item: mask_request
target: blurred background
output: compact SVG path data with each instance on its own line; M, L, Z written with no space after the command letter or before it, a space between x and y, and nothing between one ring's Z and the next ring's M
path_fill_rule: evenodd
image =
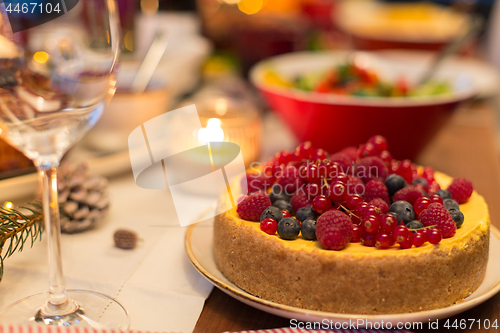
M341 109L344 114L352 111L356 119L342 118L344 122L359 121L360 112L376 112L384 119L394 118L394 113L385 115L384 109L410 114L414 118L423 113L428 122L420 124L423 139L408 138L408 142L419 141L407 156L396 147L395 158L415 158L447 119L447 115L461 103L470 102L471 98L491 101L495 105L499 93L500 49L500 6L496 0L439 0L433 1L355 0L118 0L122 28L122 51L117 93L98 124L70 154L77 155L82 159L126 152L128 134L145 121L180 106L193 103L197 105L205 132L192 134L201 142L216 138L238 143L242 148L246 163L267 158L277 150L292 149L299 141L312 140L333 153L337 146L332 144L331 133L319 125L322 120L333 123L332 112ZM352 56L359 53L378 56L367 62L379 68L381 78L399 78L401 69L395 64L401 62L401 68L418 68L421 75L442 50L468 33L471 33L439 69L453 73L453 78L443 75L442 80L452 80L450 94L434 99L423 97L423 104L410 98L411 102L400 101L396 109L392 101L388 107L383 101L357 96L366 93L357 91L351 99L319 96L317 85L296 95L296 83L303 71L327 71L353 59L359 68L360 58ZM32 170L29 162L4 143L0 147L0 170L2 179ZM385 134L383 126L371 123L370 127L346 130L357 133L339 146L361 143L372 134ZM148 63L152 74L144 89L136 89L134 81L143 63ZM456 74L463 72L472 83L473 93L458 86ZM264 72L255 70L255 65L270 58L272 64ZM330 52L332 62L314 59L325 51ZM405 79L409 85L418 85L410 72ZM273 57L283 54L302 56L281 60ZM396 55L385 50L404 50ZM310 131L323 133L319 137Z

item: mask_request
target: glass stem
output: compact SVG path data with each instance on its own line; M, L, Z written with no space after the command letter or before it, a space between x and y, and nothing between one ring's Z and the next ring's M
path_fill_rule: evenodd
M60 161L45 161L36 161L39 178L39 183L42 190L42 197L45 228L45 236L47 240L48 250L49 278L49 296L47 302L41 310L47 314L60 314L69 310L68 297L66 294L66 289L62 263L60 235L60 226L57 182L57 169Z

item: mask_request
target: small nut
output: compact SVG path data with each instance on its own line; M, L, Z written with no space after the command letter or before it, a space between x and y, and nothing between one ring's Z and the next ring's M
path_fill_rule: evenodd
M131 230L123 229L117 229L114 234L114 238L115 246L122 249L133 249L137 246L138 236L136 232Z

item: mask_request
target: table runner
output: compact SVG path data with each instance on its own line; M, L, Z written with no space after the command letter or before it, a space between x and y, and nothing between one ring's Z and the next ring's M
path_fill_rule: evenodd
M106 217L96 228L80 234L62 235L63 261L67 289L85 289L100 292L111 296L120 301L129 312L131 317L131 329L164 332L174 331L181 332L192 332L212 287L192 266L184 250L184 237L186 229L180 227L169 192L164 190L145 190L136 186L131 173L110 180L111 207ZM48 287L47 262L47 251L45 241L43 240L5 260L4 278L0 284L0 308L28 295L46 291ZM141 239L138 247L133 250L122 250L113 246L113 233L118 228L127 228L137 231ZM205 199L190 195L186 199L186 209L202 212L209 203Z

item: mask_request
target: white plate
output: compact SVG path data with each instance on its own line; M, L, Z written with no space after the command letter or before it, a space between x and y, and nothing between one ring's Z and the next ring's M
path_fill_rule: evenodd
M217 268L213 254L213 218L204 222L192 225L187 229L185 244L187 253L194 266L204 277L218 288L230 296L248 305L269 313L287 318L303 321L321 321L325 319L340 322L356 321L360 319L373 323L390 322L394 325L403 322L426 322L449 317L465 311L484 302L496 294L500 289L500 232L492 226L491 231L489 259L484 280L477 290L460 303L440 309L411 313L376 315L366 315L344 314L314 311L283 305L258 298L239 288L228 280Z

